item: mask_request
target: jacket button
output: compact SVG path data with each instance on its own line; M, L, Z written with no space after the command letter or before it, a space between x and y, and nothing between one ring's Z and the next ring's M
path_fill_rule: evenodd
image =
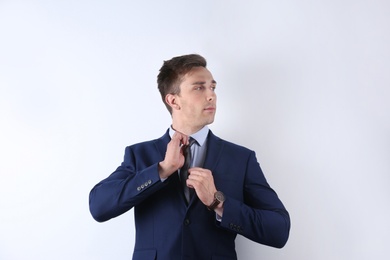
M187 217L184 221L184 225L186 226L190 225L190 221Z
M137 191L140 191L141 189L141 187L137 187Z

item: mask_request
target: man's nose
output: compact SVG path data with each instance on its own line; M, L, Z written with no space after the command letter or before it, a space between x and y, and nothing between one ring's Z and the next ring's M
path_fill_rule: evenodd
M207 99L208 101L212 101L216 98L216 94L214 90L213 89L209 89L207 93Z

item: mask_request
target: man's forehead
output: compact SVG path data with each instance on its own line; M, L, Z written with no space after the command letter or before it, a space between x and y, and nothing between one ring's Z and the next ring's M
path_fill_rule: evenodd
M194 67L188 72L184 75L183 79L185 80L191 78L195 79L193 80L206 81L211 81L212 83L216 83L211 73L207 68L203 67Z

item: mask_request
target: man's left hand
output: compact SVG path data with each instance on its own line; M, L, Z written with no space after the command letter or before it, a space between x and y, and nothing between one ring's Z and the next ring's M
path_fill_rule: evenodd
M194 167L189 169L189 176L187 180L187 187L194 188L197 195L204 205L208 206L212 204L214 200L214 195L217 190L215 186L213 176L210 170L198 167ZM218 205L217 211L221 212L222 205ZM223 214L218 214L221 216Z

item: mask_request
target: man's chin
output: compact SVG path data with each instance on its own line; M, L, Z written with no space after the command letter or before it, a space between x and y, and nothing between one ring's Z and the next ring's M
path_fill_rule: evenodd
M208 120L206 124L207 125L209 125L213 123L214 122L214 118L213 118L209 120Z

